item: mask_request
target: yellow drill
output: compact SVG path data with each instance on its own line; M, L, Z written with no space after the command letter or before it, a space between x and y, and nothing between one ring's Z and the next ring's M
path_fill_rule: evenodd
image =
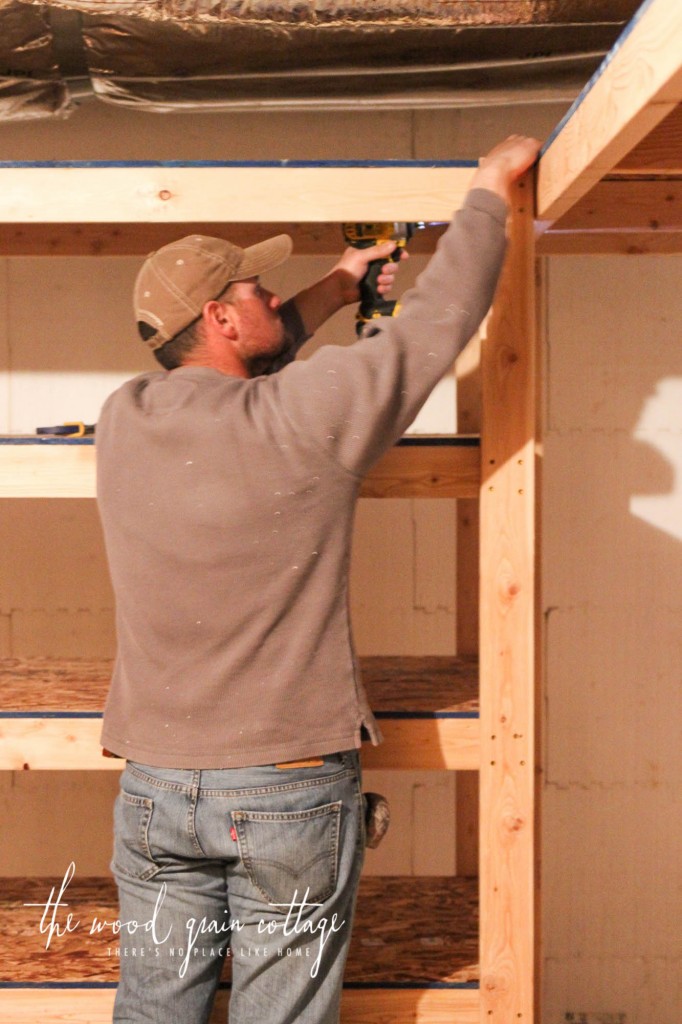
M378 293L377 280L383 265L387 262L397 262L401 257L402 251L415 231L426 226L425 222L390 222L386 223L343 223L343 233L346 244L359 248L366 248L389 241L396 241L396 247L390 255L382 259L370 262L367 273L360 284L361 301L357 314L356 332L360 334L366 323L378 317L395 315L400 305L394 300L388 300Z

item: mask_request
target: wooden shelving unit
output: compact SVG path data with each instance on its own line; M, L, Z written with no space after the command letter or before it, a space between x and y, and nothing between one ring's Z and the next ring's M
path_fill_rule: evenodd
M477 671L470 629L459 659L371 659L363 666L387 739L384 747L363 753L366 767L464 769L479 776L480 852L478 886L467 880L363 880L353 960L344 997L344 1021L400 1024L531 1024L539 1021L537 956L538 862L534 852L539 818L536 797L539 771L536 693L541 651L536 516L541 445L538 430L537 298L541 288L535 253L682 252L679 207L682 166L682 7L677 0L647 0L544 149L536 179L522 182L513 196L509 255L480 360L482 445L400 445L372 472L362 493L369 496L454 496L468 500L460 524L464 537L476 535L472 498L480 497L480 667ZM389 163L382 165L47 165L0 164L0 219L7 227L0 245L3 254L144 253L186 229L226 230L245 243L275 216L279 227L294 234L302 252L326 252L339 235L325 226L342 220L446 220L464 195L474 170L470 164ZM103 663L30 663L6 662L0 680L0 767L119 768L117 761L101 757L97 740L107 672ZM0 1014L9 1022L74 1020L86 1024L109 1020L116 966L88 947L83 956L57 958L36 977L17 900L27 903L33 882L19 879L4 892L12 928L2 931L13 957L0 985ZM91 445L19 444L0 444L0 497L93 496L94 450ZM114 907L110 881L83 882L83 907ZM461 584L468 593L476 591L470 546L460 551ZM479 904L480 929L470 931Z
M532 546L518 566L513 542L505 553L523 583L518 595L510 588L502 611L514 649L514 661L488 665L481 683L474 651L457 658L363 659L363 672L385 736L383 746L363 749L363 765L370 769L448 769L481 776L481 879L364 879L355 940L355 965L349 968L343 1003L344 1021L438 1024L508 1023L507 1008L533 1019L533 896L525 887L517 893L517 870L532 874L533 777L532 683L533 634L517 639L518 620L526 621L535 572ZM222 197L238 195L243 167L142 168L78 167L7 169L5 200L0 195L0 218L14 223L13 248L31 223L30 244L36 247L42 225L46 253L83 245L83 235L69 230L68 222L89 223L89 245L97 231L97 212L114 208L100 191L115 188L124 237L133 242L137 222L144 226L146 248L156 244L153 235L203 217L195 196L214 193L211 210L222 207L226 223L267 219L267 204L230 206ZM104 662L5 661L0 674L0 768L118 770L123 762L102 756L99 744L100 721L109 672ZM298 217L286 229L300 235L299 220L327 222L383 216L387 219L447 219L465 193L473 170L470 165L420 166L409 164L398 167L290 168L256 168L270 184L263 194L277 195L278 210L295 209ZM503 521L517 470L506 483L498 473L492 485L481 455L490 445L471 436L455 438L407 438L388 453L367 478L361 492L364 497L453 497L474 501L487 480L487 514L493 523ZM54 1024L68 1011L74 1021L109 1020L116 960L104 964L88 943L77 957L55 956L52 968L30 978L20 957L0 984L0 1011L13 1022L36 1020ZM8 498L93 497L95 448L89 439L38 442L33 438L3 438L0 444L0 496ZM501 391L483 390L500 426L492 437L525 431L536 375L527 371L534 343L532 331L509 338L490 336L484 348L482 379L501 381ZM480 728L512 686L518 704L497 731L501 740L512 732L525 734L523 768L500 759L498 770L490 770L492 740ZM52 189L68 188L69 204L50 203L50 218L58 207L63 223L46 225L47 213L30 204L38 183L48 173ZM521 473L528 491L515 501L522 536L534 534L533 458ZM487 899L494 888L505 918L486 931L477 927L479 900ZM482 579L481 602L491 622L502 615L493 595L498 585L494 567ZM110 880L88 883L82 899L116 909ZM33 883L24 879L7 892L29 892ZM524 226L532 225L529 197L520 196L526 204ZM505 933L510 907L518 934ZM469 571L469 589L476 591L476 567ZM320 252L328 244L321 229ZM532 432L523 441L533 447ZM317 205L308 203L311 188ZM499 557L491 548L485 558Z

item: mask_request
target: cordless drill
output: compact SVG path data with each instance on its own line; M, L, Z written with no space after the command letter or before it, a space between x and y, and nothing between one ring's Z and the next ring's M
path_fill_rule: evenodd
M367 273L360 283L361 302L357 314L356 330L359 336L367 322L379 317L395 315L399 306L395 300L388 300L378 293L377 279L385 262L397 262L400 258L403 250L415 231L426 226L424 222L390 222L386 223L343 223L344 238L347 244L357 248L366 248L389 241L396 241L396 248L389 256L369 262Z

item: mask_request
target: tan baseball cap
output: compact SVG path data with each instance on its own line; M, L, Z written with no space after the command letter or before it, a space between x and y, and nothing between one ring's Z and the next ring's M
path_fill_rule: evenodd
M200 316L205 303L218 297L230 283L259 275L278 266L290 256L293 242L288 235L282 234L243 249L223 239L200 235L190 235L163 247L148 256L137 277L134 288L134 307L138 330L143 340L153 349L159 348Z

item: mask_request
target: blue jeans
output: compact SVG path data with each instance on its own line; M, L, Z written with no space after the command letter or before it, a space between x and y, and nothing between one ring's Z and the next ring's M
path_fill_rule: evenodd
M353 750L320 757L322 764L308 767L263 766L215 770L164 769L127 762L116 803L113 870L119 889L120 915L121 974L113 1021L123 1024L207 1024L226 957L232 964L229 1024L337 1024L342 983L364 850L365 826L358 751Z

